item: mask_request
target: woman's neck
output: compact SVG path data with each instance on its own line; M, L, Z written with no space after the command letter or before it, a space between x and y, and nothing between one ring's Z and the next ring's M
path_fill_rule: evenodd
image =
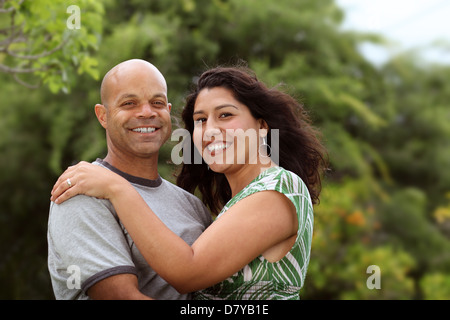
M271 167L277 166L274 162L271 162L267 164L245 164L241 167L236 170L231 172L225 173L227 179L232 193L232 197L233 197L244 188L251 182L259 175L264 171Z

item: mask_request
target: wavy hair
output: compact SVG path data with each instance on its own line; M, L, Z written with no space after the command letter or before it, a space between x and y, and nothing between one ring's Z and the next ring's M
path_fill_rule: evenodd
M181 115L186 128L192 138L194 129L193 113L196 100L199 93L206 88L222 87L229 89L237 100L247 106L255 119L264 119L269 127L267 139L267 144L271 146L271 129L279 129L279 161L278 165L297 174L306 184L314 204L318 204L321 187L321 177L327 163L325 159L326 151L320 140L320 134L312 125L309 117L304 109L302 104L289 95L275 88L268 88L264 83L260 82L251 70L245 67L240 66L236 67L218 67L206 71L200 76L196 85L186 99L186 103ZM177 185L192 193L200 191L204 204L216 215L231 197L231 190L224 174L213 172L202 159L202 164L194 164L194 158L199 159L199 154L191 139L185 139L184 143L191 144L185 150L192 150L189 161L184 162L177 177Z

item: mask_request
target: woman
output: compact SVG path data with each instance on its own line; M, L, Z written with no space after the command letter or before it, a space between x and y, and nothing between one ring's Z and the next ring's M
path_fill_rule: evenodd
M313 225L313 204L318 202L321 184L320 177L325 164L323 147L300 104L287 94L274 89L269 89L247 70L240 68L215 68L202 74L194 91L188 98L182 116L186 126L192 137L190 150L197 150L203 157L203 164L185 163L176 183L190 192L199 190L205 203L215 213L222 209L214 223L190 246L168 229L155 215L126 180L103 168L85 163L70 168L60 177L52 192L52 200L61 203L76 194L82 194L109 199L114 206L121 220L150 266L180 292L199 291L194 295L198 299L298 299L300 289L303 285L309 260ZM279 164L272 161L266 151L278 150ZM64 182L69 178L72 182L71 188Z

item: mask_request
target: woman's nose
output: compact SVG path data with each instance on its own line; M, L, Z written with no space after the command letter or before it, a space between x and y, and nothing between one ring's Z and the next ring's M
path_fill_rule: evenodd
M212 121L207 121L206 126L204 133L204 137L209 139L209 140L213 137L221 134L221 129Z

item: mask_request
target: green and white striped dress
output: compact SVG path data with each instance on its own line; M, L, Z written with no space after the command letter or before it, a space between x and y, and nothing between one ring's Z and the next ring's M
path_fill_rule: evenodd
M255 259L231 277L213 286L195 293L193 298L198 300L217 299L246 300L299 300L299 291L303 286L309 262L313 229L313 209L311 199L307 187L300 177L293 173L280 167L272 167L263 172L228 202L222 210L217 219L236 203L246 197L259 191L272 190L282 193L292 201L296 209L298 220L298 229L296 241L292 248L283 258L276 262L269 262L261 255Z

